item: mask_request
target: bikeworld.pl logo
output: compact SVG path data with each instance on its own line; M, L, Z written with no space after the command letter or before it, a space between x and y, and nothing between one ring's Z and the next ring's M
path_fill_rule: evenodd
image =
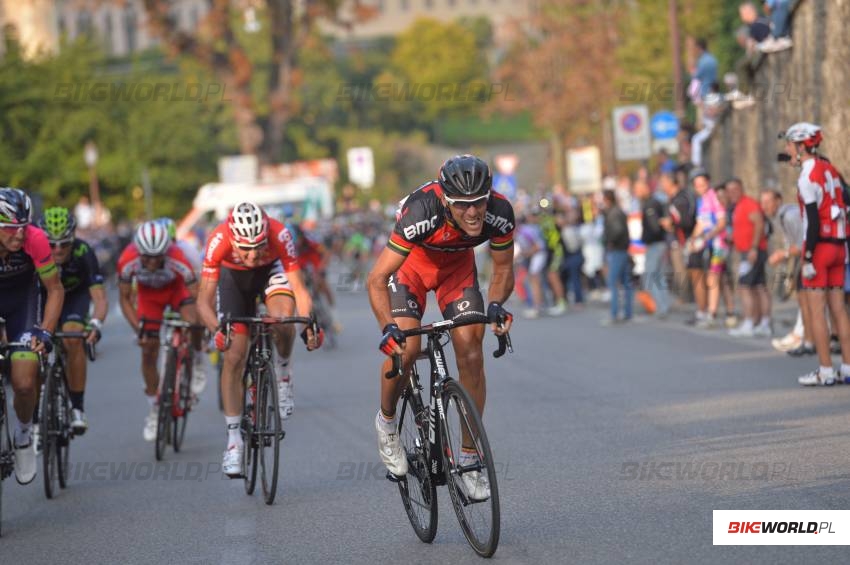
M713 510L713 545L850 545L850 510L762 510Z
M832 522L778 522L774 521L762 522L729 522L727 534L783 534L788 533L811 534L826 533L835 534Z

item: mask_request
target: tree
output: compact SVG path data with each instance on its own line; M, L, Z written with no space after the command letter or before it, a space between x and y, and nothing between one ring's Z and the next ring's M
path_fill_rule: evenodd
M537 16L532 22L531 31L514 44L497 72L497 80L509 84L512 95L498 100L495 109L512 112L531 111L537 126L550 132L556 182L564 182L562 157L564 144L582 139L586 142L599 136L601 117L606 113L615 94L615 85L620 72L615 55L618 39L613 1L599 3L586 0L541 0Z
M230 0L210 0L210 10L196 32L191 34L180 30L171 15L171 0L143 0L152 31L161 38L172 54L191 57L213 73L232 93L233 114L237 127L239 147L242 154L256 154L264 161L275 161L281 158L284 150L285 128L295 111L294 90L300 85L301 73L298 64L298 54L319 17L338 23L342 0L246 0L242 4L258 11L262 30L255 34L240 33L236 24L241 16L232 9ZM348 0L350 18L345 25L371 17L375 10L360 0ZM251 56L252 45L255 53L267 55L258 59ZM257 88L264 82L267 88ZM265 75L257 81L259 73Z

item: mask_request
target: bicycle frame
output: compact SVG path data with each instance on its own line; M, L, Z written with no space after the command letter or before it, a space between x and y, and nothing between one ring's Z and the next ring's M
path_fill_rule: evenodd
M168 348L173 348L176 352L176 369L174 375L175 380L172 393L172 417L179 418L185 414L180 402L180 393L179 380L182 368L191 355L189 334L188 329L191 325L186 322L179 320L165 319L162 324L165 329L165 338L161 347L164 360L167 353ZM167 375L162 374L161 378L160 387Z

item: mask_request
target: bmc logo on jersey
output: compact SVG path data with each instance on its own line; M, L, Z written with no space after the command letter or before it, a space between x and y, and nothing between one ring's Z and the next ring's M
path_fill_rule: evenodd
M407 226L402 230L406 239L411 239L417 235L423 234L435 228L438 219L438 215L433 215L430 220L423 220L411 225Z
M212 261L214 254L215 250L221 242L224 236L224 233L218 232L209 243L207 250L206 259Z
M491 225L503 234L507 234L514 229L514 224L507 219L501 216L497 216L489 211L485 213L485 223Z

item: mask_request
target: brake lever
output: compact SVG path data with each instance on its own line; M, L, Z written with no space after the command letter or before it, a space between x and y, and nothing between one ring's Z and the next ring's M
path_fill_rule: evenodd
M401 374L402 364L402 356L398 354L394 354L392 357L392 369L383 375L386 377L384 378L391 379Z

